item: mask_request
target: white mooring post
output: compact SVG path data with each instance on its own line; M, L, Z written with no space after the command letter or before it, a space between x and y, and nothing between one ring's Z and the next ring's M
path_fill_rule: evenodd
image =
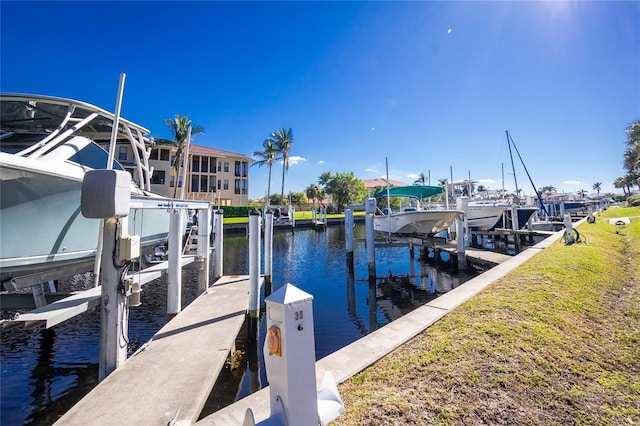
M512 205L511 209L512 225L512 230L514 231L518 231L520 227L519 224L519 220L518 216L517 207ZM504 223L506 224L506 220Z
M376 277L375 250L375 240L374 217L376 206L376 202L375 198L368 198L365 203L365 228L366 239L365 237L366 244L368 267L368 273L369 277Z
M101 312L100 350L99 365L99 381L103 380L112 372L124 364L127 358L127 342L125 338L128 334L128 308L126 304L126 295L118 289L120 281L120 270L115 268L113 264L112 254L115 247L115 241L112 237L116 232L116 218L106 218L104 222L104 233L106 237L103 241L102 259ZM123 222L128 222L127 218Z
M214 235L215 233L214 248L214 278L217 279L223 276L223 210L220 209L215 212L215 218L214 222L215 226Z
M272 281L273 253L273 213L270 209L265 213L264 236L264 280L266 289L270 289Z
M208 205L207 208L199 210L197 255L202 263L200 268L198 271L198 291L200 294L206 291L209 286L209 275L210 265L209 256L210 242L209 238L210 230L210 220L211 210Z
M457 249L458 269L463 271L467 271L467 263L465 245L465 240L464 219L458 216L457 221ZM466 217L466 213L464 216Z
M257 338L260 300L260 243L261 239L260 216L260 212L254 208L249 215L249 299L248 304L249 326L249 340Z
M329 372L324 378L321 390L316 392L316 373L312 296L291 284L287 284L266 299L266 321L267 335L263 350L270 392L270 418L259 424L309 426L326 425L344 412L344 406L332 376ZM248 408L243 425L254 425L252 410Z
M347 263L349 272L353 272L354 268L354 217L353 210L349 209L345 209L345 229L346 249Z
M170 213L170 226L168 240L168 277L167 300L167 314L172 317L181 311L181 288L182 266L181 260L182 252L182 236L183 212L179 209L173 209Z

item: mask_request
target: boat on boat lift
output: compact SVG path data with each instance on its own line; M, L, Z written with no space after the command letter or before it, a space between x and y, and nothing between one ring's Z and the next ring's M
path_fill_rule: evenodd
M391 209L389 200L386 207L377 209L378 214L374 215L374 230L381 233L406 236L413 235L433 236L450 227L456 218L465 212L458 210L436 209L428 209L421 200L442 193L443 189L437 186L402 186L398 187L389 187L374 194L375 199L389 199L394 196L400 198L400 208L395 211Z
M141 247L165 243L169 227L169 209L173 200L150 192L150 177L152 173L148 161L153 142L147 129L88 103L65 98L37 95L2 93L0 97L0 236L0 279L5 286L17 277L34 274L47 281L45 271L75 268L76 272L93 270L91 264L96 255L101 224L101 219L85 218L81 212L81 191L84 175L91 170L108 168L109 154L104 147L108 149L114 123L118 123L116 142L123 155L132 160L125 168L132 174L130 212L128 219L129 233L140 236ZM114 159L111 167L115 170L124 170L124 166ZM142 209L151 206L155 209Z

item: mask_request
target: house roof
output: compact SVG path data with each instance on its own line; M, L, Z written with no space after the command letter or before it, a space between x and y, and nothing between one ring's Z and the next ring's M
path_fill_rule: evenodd
M243 154L203 146L191 144L189 148L189 154L196 154L207 155L221 158L228 157L240 157L244 158L247 162L253 162L253 159Z
M366 188L385 187L387 186L387 180L383 178L377 178L373 179L363 179L364 184ZM408 186L408 184L397 180L389 179L389 186Z

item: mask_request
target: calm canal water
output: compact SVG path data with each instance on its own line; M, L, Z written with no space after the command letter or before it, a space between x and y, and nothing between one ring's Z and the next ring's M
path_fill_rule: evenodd
M273 292L288 282L315 296L313 301L316 359L321 358L347 345L469 279L470 275L460 276L454 271L437 269L432 264L421 262L416 249L416 259L411 263L408 248L381 248L376 251L376 282L369 281L365 245L356 241L354 273L350 275L347 269L343 226L329 226L326 232L297 228L295 234L288 231L275 231L273 242ZM99 351L100 315L97 310L76 317L49 330L18 327L2 331L0 350L0 424L5 425L48 425L54 422L97 384ZM243 337L238 339L236 357L232 358L221 375L203 414L208 414L268 384L261 354L264 331L263 320L257 345L248 345ZM129 353L133 353L166 323L166 279L160 279L145 286L141 297L142 305L130 310L129 335ZM248 274L248 239L244 235L224 237L224 274ZM194 272L185 271L183 279L183 307L196 297ZM59 291L71 291L86 288L91 280L88 274L60 283ZM355 229L355 238L364 238L364 225L358 224ZM13 313L3 312L3 319Z

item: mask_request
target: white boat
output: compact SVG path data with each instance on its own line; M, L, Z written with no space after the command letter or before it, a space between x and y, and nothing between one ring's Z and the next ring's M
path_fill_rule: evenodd
M475 229L485 231L494 229L499 220L501 219L504 213L509 207L504 205L498 205L476 204L469 203L467 207L462 209L465 213L468 220L468 225L470 229Z
M422 199L441 193L444 189L434 186L405 186L401 187L391 187L374 194L374 198L401 197L401 206L397 212L388 207L382 210L374 216L374 230L381 233L401 235L421 235L432 236L449 228L457 217L464 212L458 210L426 209L422 203Z
M101 220L84 218L81 212L81 190L84 174L89 170L107 168L109 154L99 144L108 147L115 118L113 114L89 104L69 99L36 95L0 94L1 119L0 148L0 267L0 279L4 282L12 278L90 263L95 257ZM117 148L122 157L129 155L128 169L132 174L129 234L141 236L141 246L147 246L165 242L169 227L169 215L166 209L140 209L145 204L169 205L169 199L150 192L150 169L147 162L152 141L147 138L148 130L124 119L119 119ZM114 159L113 169L124 169Z

